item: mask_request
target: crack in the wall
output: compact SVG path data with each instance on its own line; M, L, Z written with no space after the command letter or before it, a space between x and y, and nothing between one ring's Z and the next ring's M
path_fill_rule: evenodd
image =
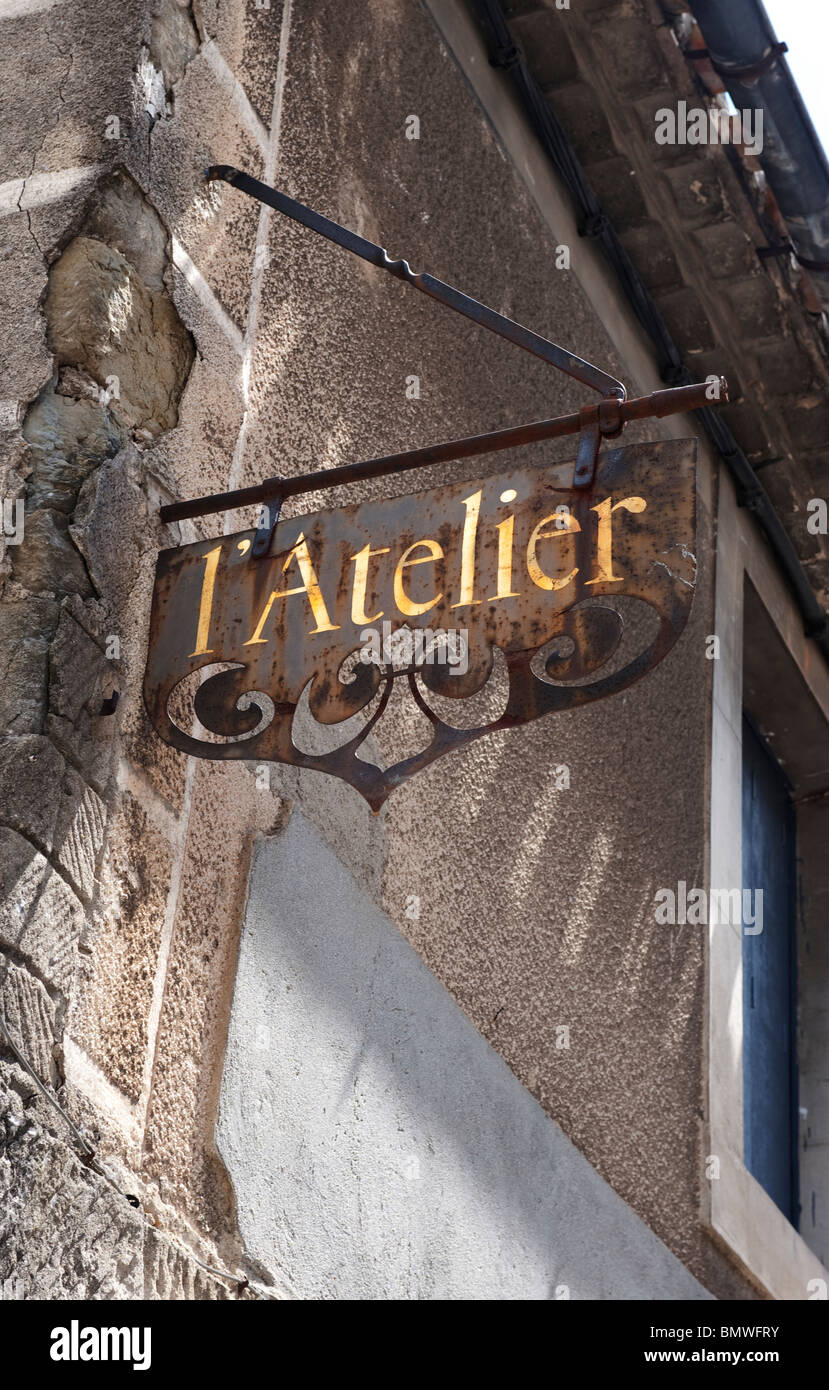
M18 210L26 214L28 230L41 256L46 260L46 253L34 234L32 223L31 212L21 206L29 180L35 172L39 158L48 139L61 123L61 109L67 105L63 89L73 73L75 59L74 48L62 49L47 26L44 32L44 37L62 58L69 57L69 62L67 68L57 85L57 93L59 106L54 123L46 129L34 155L28 175L24 178L17 204Z
M71 76L74 66L74 48L62 49L48 28L43 32L46 39L61 57L69 57L69 64L66 71L58 84L58 97L61 104L65 106L64 86ZM56 124L61 120L59 114Z

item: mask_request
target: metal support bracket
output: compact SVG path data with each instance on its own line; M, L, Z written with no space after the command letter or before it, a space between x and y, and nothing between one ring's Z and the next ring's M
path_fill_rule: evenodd
M622 432L624 425L622 402L614 399L602 401L597 407L585 406L580 412L581 428L573 484L576 489L587 489L592 486L602 438L615 438Z
M274 531L279 521L284 499L284 492L281 487L283 480L279 478L267 479L263 486L266 490L273 485L274 493L262 499L260 519L251 550L251 559L260 559L269 553Z
M162 522L171 523L242 507L273 503L278 490L280 500L336 486L343 486L412 469L430 467L443 462L487 454L563 436L589 433L591 444L589 459L585 451L581 486L589 486L595 464L595 452L603 437L611 438L622 431L609 417L616 406L622 426L627 421L657 418L704 409L729 402L728 383L720 377L712 394L710 382L691 384L655 392L650 395L619 402L606 401L569 415L530 423L485 434L452 440L422 448L348 464L312 473L287 477L227 492L163 505L159 514ZM600 414L605 411L605 428L601 429ZM597 426L595 436L591 430L595 419Z
M788 45L784 42L777 42L755 63L747 65L733 65L714 59L707 47L685 49L685 56L692 61L709 61L716 72L722 77L748 83L760 78L774 66L780 58L788 52Z
M581 489L588 489L592 484L601 441L601 431L597 412L590 407L583 407L580 412L581 428L573 481L574 487Z
M264 507L251 550L252 561L268 554L284 500L289 496L508 448L573 433L580 434L573 483L578 489L592 486L601 440L620 435L627 420L672 414L683 410L704 408L709 401L707 384L682 386L629 401L623 384L592 364L428 274L413 272L405 260L391 260L384 249L232 166L213 166L205 172L209 180L221 179L377 267L384 270L483 327L530 352L604 397L598 404L582 407L578 414L537 421L488 434L469 437L298 476L272 478L251 487L162 506L160 516L165 523L255 504ZM727 383L721 378L717 401L728 399Z

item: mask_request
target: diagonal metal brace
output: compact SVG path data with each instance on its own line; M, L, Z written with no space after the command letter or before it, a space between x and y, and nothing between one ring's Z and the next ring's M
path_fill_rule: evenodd
M603 395L624 401L627 395L624 385L597 367L429 274L413 272L405 259L392 260L384 249L277 190L230 166L219 165L207 168L206 177L211 180L223 180L377 267L384 270L476 323L532 353L578 381Z

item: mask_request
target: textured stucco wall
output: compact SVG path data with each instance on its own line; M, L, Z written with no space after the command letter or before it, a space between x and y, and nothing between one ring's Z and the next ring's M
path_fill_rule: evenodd
M261 1268L238 1234L233 1186L215 1147L214 1130L252 842L278 832L295 803L519 1080L598 1172L713 1293L733 1298L751 1291L700 1231L703 933L656 926L649 908L655 887L703 880L708 671L703 638L711 628L710 521L704 483L698 551L701 581L690 628L661 668L628 693L589 710L491 738L419 775L375 819L353 791L316 775L274 769L264 791L248 765L186 761L151 735L139 696L156 548L221 530L219 518L167 530L157 523L158 503L576 408L584 394L537 363L226 189L205 190L201 172L209 162L239 164L608 368L635 389L644 385L607 332L592 249L573 246L573 271L556 271L554 248L566 235L548 225L426 12L415 0L273 0L269 10L212 0L122 8L89 1L13 20L12 50L29 52L37 102L8 131L4 313L16 330L0 394L20 405L6 432L5 492L21 493L42 516L15 555L6 549L2 606L8 714L2 806L9 899L25 889L27 907L6 926L10 1024L118 1180L142 1205L135 1241L170 1239L220 1264L280 1281L293 1272ZM54 1259L68 1294L117 1285L125 1260L102 1250L103 1271L75 1277L72 1251L86 1242L81 1216L12 1253L34 1289ZM114 354L128 389L139 348L159 389L149 402L136 390L102 411L94 390ZM124 341L106 331L113 292L140 306L163 295L166 339L136 310ZM2 1150L2 1178L25 1206L29 1174L24 1140ZM60 296L64 255L99 288L95 323L84 324L91 297ZM422 722L401 708L380 746L417 746ZM193 1282L158 1276L150 1270L148 1295L192 1296ZM39 1139L54 1153L72 1140L45 1109ZM123 694L115 717L100 718L100 699L117 682ZM361 495L407 491L407 478L368 484ZM550 768L569 764L570 790L552 790ZM530 453L553 462L570 454L562 441ZM26 1079L10 1068L17 1111L28 1095ZM452 468L453 480L486 473L475 461ZM419 114L421 139L406 140L405 119ZM421 377L421 399L406 399L408 375ZM101 1178L102 1200L131 1209ZM657 425L630 431L631 440L668 433ZM556 1048L556 1026L570 1027L570 1049ZM111 113L120 113L121 137L105 138ZM109 636L120 640L119 659L106 657Z

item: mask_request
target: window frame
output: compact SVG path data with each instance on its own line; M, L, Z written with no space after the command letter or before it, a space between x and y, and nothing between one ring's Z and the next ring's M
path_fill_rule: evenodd
M777 1300L803 1300L826 1296L829 1272L746 1167L743 1158L742 975L742 926L730 924L708 926L707 970L706 1089L704 1113L701 1198L703 1223L761 1289ZM708 871L708 888L742 885L742 755L744 583L748 577L805 685L829 722L829 669L804 633L801 617L748 512L738 507L733 482L721 468L718 487L714 632L719 639L719 656L712 664Z

